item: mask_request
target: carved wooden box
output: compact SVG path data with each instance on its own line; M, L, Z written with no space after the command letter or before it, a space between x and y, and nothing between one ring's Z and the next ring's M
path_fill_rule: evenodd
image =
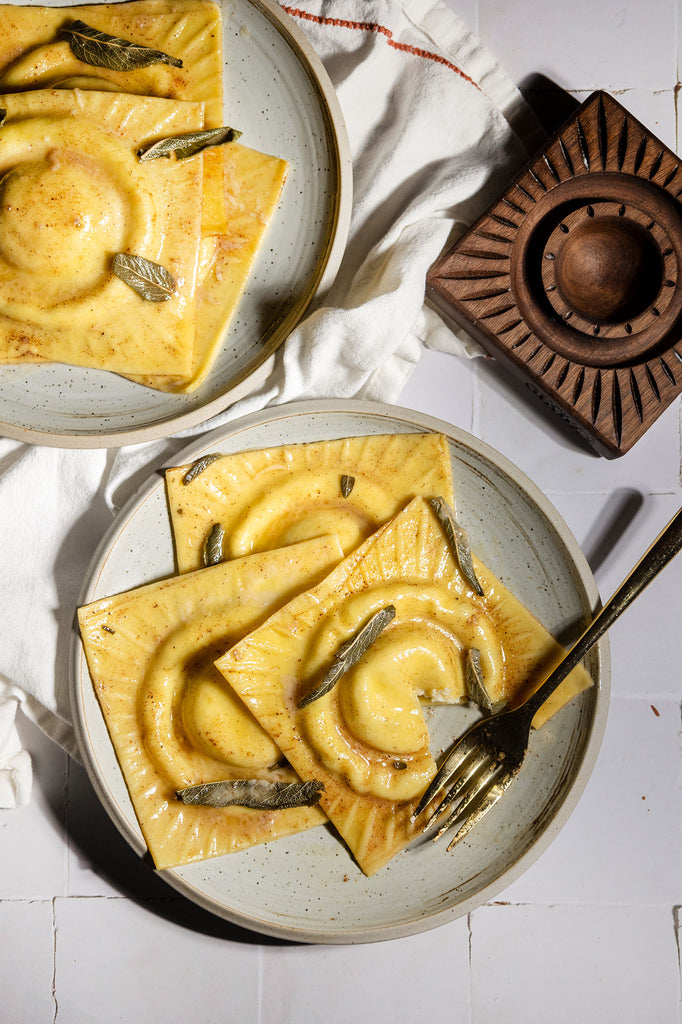
M429 271L426 293L435 306L517 374L589 439L598 452L611 458L624 454L682 391L682 205L682 162L609 94L595 92L548 142L489 209Z

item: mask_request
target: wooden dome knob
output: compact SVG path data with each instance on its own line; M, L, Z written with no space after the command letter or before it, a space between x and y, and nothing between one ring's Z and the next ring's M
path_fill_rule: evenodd
M556 254L556 284L568 305L582 315L599 322L619 322L635 316L649 305L660 288L662 272L660 255L648 232L636 222L617 216L587 216L567 232Z

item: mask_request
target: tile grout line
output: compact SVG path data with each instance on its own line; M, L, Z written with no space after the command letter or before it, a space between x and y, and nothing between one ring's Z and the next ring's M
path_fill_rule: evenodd
M263 987L263 975L264 971L263 962L263 948L260 944L257 948L258 952L257 969L257 993L256 997L257 1001L256 1010L256 1024L262 1024L262 1015L263 1001L262 997Z
M469 969L468 986L468 997L469 1019L469 1024L473 1024L473 981L472 958L473 945L472 922L473 912L468 912L467 917L468 941L468 965Z
M57 1024L58 1008L56 989L57 980L56 976L57 972L57 935L56 912L56 896L51 899L52 919L53 945L53 962L52 969L51 992L53 1007L53 1024Z
M682 929L682 905L673 905L672 909L674 934L678 960L679 987L680 1009L680 1018L682 1021L682 945L680 933Z

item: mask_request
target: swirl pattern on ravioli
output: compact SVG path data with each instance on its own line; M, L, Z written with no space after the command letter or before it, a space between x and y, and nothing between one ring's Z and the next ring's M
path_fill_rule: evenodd
M367 539L318 585L298 596L216 662L216 666L274 740L301 777L325 782L321 805L367 875L373 874L417 836L421 823L409 820L419 798L436 770L419 698L438 699L441 680L447 680L448 699L466 699L464 668L468 649L480 649L487 688L493 700L514 701L539 684L563 652L558 642L479 560L474 563L484 596L475 595L462 574L429 503L417 496L401 513ZM376 612L390 605L396 614L357 663L324 695L307 705L299 706L330 666L341 645ZM538 712L535 725L591 682L583 667L576 669L555 693L553 705Z
M312 827L327 820L318 806L265 811L232 806L223 808L184 804L174 796L177 790L204 783L243 778L286 782L297 781L296 773L283 760L277 746L215 669L213 661L294 595L323 578L343 556L335 537L324 537L272 552L244 557L179 577L173 577L82 606L78 614L81 636L91 679L143 834L157 868L167 868L231 852Z
M200 129L204 121L202 104L130 95L62 90L38 90L0 96L0 106L7 112L0 134L0 361L14 363L44 359L128 373L163 373L186 379L192 373L194 353L195 298L201 230L202 164L199 160L139 162L135 150L150 139ZM167 302L147 302L111 272L111 260L117 251L136 255L165 267L174 277L177 287Z
M199 103L204 115L201 123L151 134L146 141L199 128L216 128L223 125L223 32L220 6L208 0L134 0L124 3L83 5L65 8L0 5L0 92L18 95L35 91L80 95L89 91L106 96L121 93ZM287 161L240 145L210 147L190 162L202 172L200 239L196 255L192 301L194 320L183 325L182 352L177 350L178 337L170 332L164 361L149 357L140 362L138 351L131 359L105 324L103 344L89 348L55 329L48 340L34 329L35 305L24 309L7 351L0 344L0 362L25 364L56 361L111 370L140 384L167 392L190 392L201 386L217 357L275 213L288 169ZM76 19L94 29L167 54L181 61L181 66L163 62L140 68L123 69L89 65L79 60L59 32ZM172 198L159 193L158 201L177 213L196 204L195 195L184 195L181 182L172 182ZM82 235L61 224L62 252L72 253L71 266L76 267ZM140 309L139 330L143 335L150 321L169 320L168 311ZM69 185L77 209L93 190L72 178ZM37 241L25 231L21 241L23 267L27 269L26 252ZM42 174L39 182L54 191L52 177ZM86 273L79 285L83 292L91 264L80 261ZM136 184L132 172L125 198L129 197ZM115 190L108 189L113 211L117 205ZM64 302L63 320L70 317L70 305ZM102 258L111 260L112 247L103 250ZM44 285L45 274L35 277L38 288ZM112 308L107 309L106 321L114 319ZM100 239L113 246L111 235ZM182 278L183 290L191 279ZM153 162L168 166L168 159ZM32 179L27 175L25 193ZM194 344L189 354L190 334ZM192 232L187 241L196 242Z
M224 558L273 548L302 539L332 532L338 536L344 552L348 553L419 494L425 497L443 496L449 503L454 503L450 455L446 438L442 434L405 433L388 435L379 434L279 446L222 455L185 485L189 466L173 467L164 473L179 572L199 568L206 539L214 524L220 523L225 532ZM342 489L342 477L352 481L352 487L345 496Z

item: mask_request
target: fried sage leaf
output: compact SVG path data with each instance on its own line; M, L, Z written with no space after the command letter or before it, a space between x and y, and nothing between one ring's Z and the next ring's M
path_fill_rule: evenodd
M352 491L355 484L355 477L345 474L343 474L340 479L340 487L342 495L346 499Z
M230 127L222 127L187 133L177 136L167 137L138 150L137 155L141 162L164 157L169 158L173 153L178 160L188 158L210 147L221 145L235 141L241 136L242 132Z
M428 500L439 521L465 580L478 596L483 596L483 589L475 573L467 531L458 524L453 511L445 500L441 496Z
M222 457L219 453L213 453L202 457L195 461L189 468L182 478L182 483L187 486L195 479L207 468L214 462Z
M161 63L180 68L184 65L182 60L155 49L110 35L93 28L80 20L74 20L60 29L59 36L67 41L72 52L77 59L92 66L118 71L129 71Z
M340 646L334 657L332 664L319 685L298 702L297 707L301 710L328 693L345 672L358 662L377 638L381 632L392 620L395 616L396 610L393 605L388 605L376 613L358 630Z
M176 290L176 281L167 269L138 255L118 253L114 255L112 263L113 272L126 284L146 300L157 302L168 300Z
M224 529L220 523L215 523L208 535L203 550L203 563L206 567L219 564L223 559L223 545L225 533Z
M287 783L256 779L237 779L201 784L185 788L176 792L177 798L186 804L199 804L218 808L234 805L259 810L274 810L313 805L318 802L321 793L324 789L324 784L316 780Z
M493 701L486 686L481 663L481 652L476 648L471 648L467 651L465 677L465 681L468 697L471 702L477 704L485 714L492 714L500 710L504 705L504 701Z

